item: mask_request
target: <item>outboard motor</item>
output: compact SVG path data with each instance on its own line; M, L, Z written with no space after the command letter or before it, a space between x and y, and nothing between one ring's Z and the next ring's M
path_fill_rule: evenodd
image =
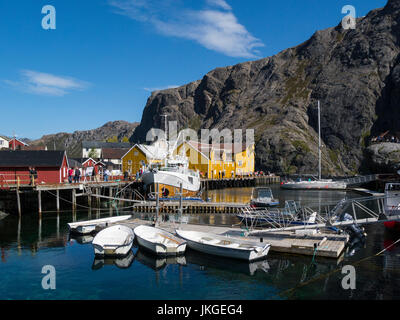
M367 235L364 232L363 228L355 224L354 224L344 227L343 229L349 233L351 237L363 238ZM341 215L339 219L340 222L349 221L354 221L353 217L349 214L347 213L345 213Z

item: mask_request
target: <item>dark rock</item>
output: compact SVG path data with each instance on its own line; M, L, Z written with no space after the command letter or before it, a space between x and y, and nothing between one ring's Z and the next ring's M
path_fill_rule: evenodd
M144 141L148 130L161 127L161 114L169 114L169 120L176 120L181 128L189 126L196 130L204 128L255 129L256 151L256 165L259 170L287 173L301 172L316 173L318 166L318 140L317 101L321 100L321 120L323 147L322 156L323 175L355 174L360 171L365 160L365 150L368 139L388 130L394 131L399 129L400 119L400 73L398 56L400 52L399 42L400 0L391 0L384 8L371 11L368 16L358 19L356 30L343 30L341 25L317 32L307 41L296 47L288 49L272 57L211 71L203 79L178 88L155 92L148 100L141 123L130 139L135 142Z

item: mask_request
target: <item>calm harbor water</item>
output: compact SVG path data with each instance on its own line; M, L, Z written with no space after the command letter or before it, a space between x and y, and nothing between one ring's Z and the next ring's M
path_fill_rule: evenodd
M354 243L339 260L316 258L314 265L309 257L270 253L267 260L251 264L209 256L188 250L185 256L180 258L157 259L134 246L131 255L123 259L95 259L91 243L91 237L69 238L66 224L74 219L71 212L44 214L41 221L35 213L21 217L9 216L0 221L1 274L0 287L0 299L400 299L400 245L394 247L380 255L356 264L359 260L372 256L398 239L399 235L387 232L381 224L366 227L367 237L365 243ZM360 197L355 194L333 191L284 191L273 185L273 193L284 204L284 200L298 200L304 205L318 206L341 200L345 197ZM252 188L211 191L208 195L212 200L231 202L248 202ZM341 269L345 265L356 265L356 290L344 290L341 285L342 278ZM217 216L189 216L191 222L222 224L230 225L239 222L235 217L225 215ZM53 265L56 270L56 290L43 290L41 284L43 275L41 271L44 265ZM110 216L109 209L99 213L80 212L76 214L77 221ZM127 214L119 211L112 214Z

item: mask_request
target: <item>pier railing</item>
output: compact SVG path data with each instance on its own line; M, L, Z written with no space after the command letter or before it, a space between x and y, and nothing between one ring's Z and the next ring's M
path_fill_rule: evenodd
M31 179L31 175L29 174L18 174L12 173L14 174L0 174L0 188L6 188L17 187L26 185L30 185L31 183L35 184L35 179L34 177L32 182Z

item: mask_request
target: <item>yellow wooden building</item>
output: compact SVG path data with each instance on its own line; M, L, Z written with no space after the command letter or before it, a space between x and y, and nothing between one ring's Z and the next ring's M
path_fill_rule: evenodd
M207 144L191 141L186 141L178 146L175 151L175 154L183 154L185 153L189 160L189 168L195 170L199 170L202 176L213 179L224 178L230 178L240 176L245 176L252 175L255 170L255 155L254 144L247 147L243 145L237 150L233 150L232 144Z
M122 172L127 172L131 175L135 175L140 169L151 164L160 163L166 157L166 153L161 151L164 149L157 144L150 145L136 144L122 157Z

